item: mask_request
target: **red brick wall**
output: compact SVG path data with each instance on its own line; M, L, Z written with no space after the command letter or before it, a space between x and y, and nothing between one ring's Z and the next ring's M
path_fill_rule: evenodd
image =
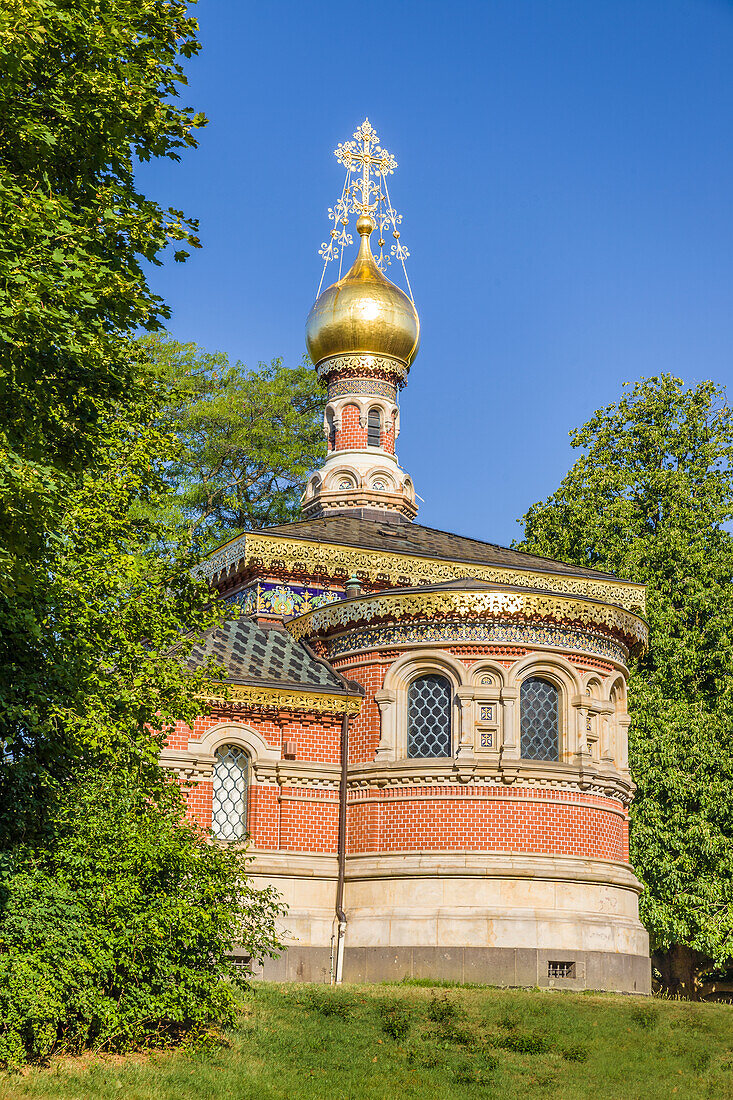
M367 428L360 427L360 409L355 405L347 405L342 409L340 427L336 434L336 443L335 450L354 449L362 449L367 447Z
M284 714L279 720L254 714L246 714L223 711L217 714L197 719L192 730L183 723L178 723L167 744L171 749L186 749L190 739L200 740L211 728L223 724L244 725L256 730L270 747L283 751L286 741L295 745L295 759L326 763L338 763L340 758L341 716L324 715L319 718Z
M370 789L353 793L350 799L347 826L347 850L351 852L459 850L542 853L624 861L628 858L628 822L620 804L610 799L567 792L519 789L494 790L468 784L464 786Z
M360 426L360 411L358 406L349 404L343 407L341 414L340 428L335 434L335 445L334 450L365 449L368 445L368 428ZM395 438L392 424L386 424L382 415L382 430L380 434L380 446L389 453L393 455L395 448Z
M373 788L349 792L348 845L349 852L470 850L542 853L628 861L628 819L619 802L598 796L543 788L442 785L438 786ZM337 851L338 791L333 788L253 783L249 792L248 829L255 848L331 853ZM211 727L228 722L254 727L270 746L283 751L285 741L294 744L296 760L335 764L339 762L341 716L269 715L221 710L218 714L197 719L192 730L180 723L169 741L170 748L187 749L190 737L198 742ZM383 650L334 661L340 672L364 685L366 695L359 715L351 720L349 757L352 764L373 760L380 738L380 715L374 697L398 651ZM204 827L211 826L211 780L200 783L186 793L190 816ZM508 665L520 655L513 647L455 646L451 651L468 665L489 654Z

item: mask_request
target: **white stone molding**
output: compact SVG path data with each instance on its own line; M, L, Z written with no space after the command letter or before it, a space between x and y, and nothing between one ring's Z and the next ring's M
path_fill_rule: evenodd
M428 758L388 760L382 759L350 765L348 785L350 792L359 792L368 797L372 788L407 789L461 785L465 791L467 782L478 789L501 788L509 784L526 792L526 797L532 797L533 791L554 790L594 795L614 800L624 807L629 805L634 787L628 776L614 770L594 765L582 772L575 764L517 759L507 763L503 758L499 763L477 755L475 763L465 767L457 758L449 759Z
M200 740L190 739L188 744L189 752L196 752L203 758L209 757L213 766L216 751L222 744L235 744L244 749L249 755L253 765L275 763L281 759L280 749L271 747L257 730L242 723L227 721L208 729Z
M432 674L444 675L451 684L453 700L452 707L452 725L453 755L458 752L463 740L463 710L458 701L458 689L467 686L465 682L467 671L463 664L446 651L435 649L422 649L404 655L397 659L386 673L382 689L381 720L380 742L377 751L377 760L396 760L407 759L408 724L407 719L407 697L409 685L420 676ZM394 698L387 697L386 692L390 692Z
M526 678L535 676L547 679L558 689L560 700L560 737L559 754L561 761L571 763L579 753L583 759L588 758L584 726L581 734L581 723L579 705L572 705L571 701L581 696L583 687L578 670L562 655L549 652L534 652L511 666L507 680L507 687L515 687L520 692L522 683ZM517 713L516 738L521 755L520 717Z

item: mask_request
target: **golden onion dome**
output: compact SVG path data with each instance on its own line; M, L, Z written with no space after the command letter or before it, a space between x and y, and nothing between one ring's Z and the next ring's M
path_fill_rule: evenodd
M361 214L356 226L361 238L359 253L352 267L344 277L323 291L312 307L306 323L306 339L309 353L314 364L333 356L345 354L366 354L390 356L409 366L417 352L419 344L419 319L414 304L406 294L383 275L372 256L369 238L376 224L369 215Z

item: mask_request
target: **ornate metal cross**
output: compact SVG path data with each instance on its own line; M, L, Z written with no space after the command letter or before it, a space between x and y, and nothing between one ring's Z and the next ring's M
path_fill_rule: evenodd
M382 199L380 181L386 174L392 174L397 165L395 158L386 150L382 149L378 144L378 135L367 118L354 133L354 140L339 144L335 152L336 159L351 173L356 169L361 175L352 185L351 195L353 211L360 214L373 214ZM372 180L372 171L377 176L376 180Z
M399 226L403 217L392 206L385 177L392 174L397 166L396 159L378 144L378 135L367 118L354 133L353 140L339 144L335 152L336 159L347 169L341 197L335 207L328 210L329 219L333 224L328 241L322 243L318 253L324 261L319 293L328 263L332 260L339 260L339 279L341 275L344 248L353 243L352 235L348 232L349 214L373 216L378 232L376 264L383 270L395 259L400 261L408 288L410 289L405 263L410 251L401 243ZM385 236L391 231L393 242L389 253L385 251Z

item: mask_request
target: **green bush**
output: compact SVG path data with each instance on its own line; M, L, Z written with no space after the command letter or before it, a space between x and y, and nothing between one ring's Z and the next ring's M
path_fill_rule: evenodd
M547 1051L550 1045L547 1039L541 1035L511 1032L496 1038L493 1044L499 1047L516 1053L529 1054L543 1053Z
M428 1017L432 1020L439 1023L444 1022L454 1017L456 1013L456 1008L454 1003L449 999L445 993L438 997L433 992L428 1009Z
M274 920L282 910L272 891L255 892L245 881L247 855L210 843L202 833L184 822L182 798L174 784L163 780L155 798L135 788L134 778L121 772L105 774L96 771L68 789L51 818L45 843L4 852L0 866L0 1066L43 1060L57 1051L124 1050L137 1045L166 1043L187 1033L234 1022L238 999L236 986L244 984L227 957L234 943L243 944L256 962L278 951Z
M389 1037L399 1041L404 1040L409 1032L410 1024L410 1011L407 1006L399 1002L386 1002L381 1005L379 1010L382 1018L382 1029Z
M588 1055L587 1049L581 1045L574 1044L569 1046L562 1048L561 1053L562 1057L567 1061L581 1063L587 1061Z

